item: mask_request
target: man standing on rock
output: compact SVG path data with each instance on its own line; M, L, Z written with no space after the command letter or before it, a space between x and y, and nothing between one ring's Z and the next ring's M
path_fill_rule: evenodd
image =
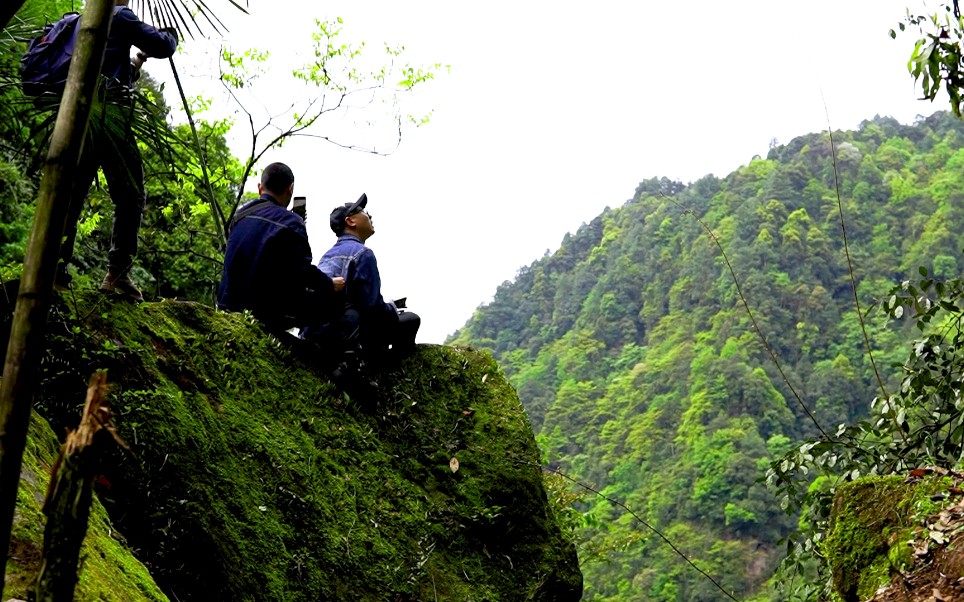
M132 130L134 108L131 89L139 74L140 67L146 58L167 58L173 55L177 46L177 39L173 29L160 30L140 21L131 9L127 8L128 0L117 0L110 29L101 72L106 77L105 88L98 92L110 100L99 103L105 114L116 111L118 115L110 117L112 127L91 127L80 160L68 210L64 241L61 246L60 264L55 277L55 288L62 290L70 287L71 277L66 268L72 259L78 223L85 199L99 167L103 168L114 210L107 274L101 286L101 290L120 294L135 301L143 300L142 294L129 275L137 248L137 237L146 203L143 161ZM130 56L132 45L140 50L133 63Z

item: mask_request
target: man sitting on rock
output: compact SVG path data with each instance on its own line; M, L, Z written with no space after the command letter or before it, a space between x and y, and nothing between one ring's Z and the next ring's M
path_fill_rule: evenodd
M218 307L230 311L249 310L274 334L287 338L285 331L297 327L304 327L330 318L342 307L345 281L342 277L330 277L312 264L312 256L304 220L286 208L292 199L294 178L291 168L282 163L272 163L265 168L258 186L260 197L240 207L232 218L218 297Z
M331 278L345 278L346 306L340 320L318 327L307 328L302 333L305 338L322 342L337 337L341 340L347 351L351 352L360 347L366 361L378 367L389 366L414 351L416 334L420 325L419 315L404 310L404 300L385 301L381 292L381 281L374 253L364 244L375 232L371 216L366 210L368 197L364 193L356 202L337 206L330 214L330 227L338 237L334 246L323 255L317 266Z

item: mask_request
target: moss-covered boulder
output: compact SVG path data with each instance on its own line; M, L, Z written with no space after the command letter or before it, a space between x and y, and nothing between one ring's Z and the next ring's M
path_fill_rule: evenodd
M520 402L489 355L468 349L424 345L395 372L380 375L375 407L362 407L337 389L307 356L291 352L244 315L217 312L199 304L170 301L135 305L93 295L68 298L54 314L52 349L46 361L38 408L57 426L68 426L83 399L83 388L92 370L107 368L115 421L134 454L119 452L107 462L97 492L116 527L171 600L579 600L583 584L573 545L563 535L547 501L536 443Z
M837 491L832 510L830 523L822 549L832 573L834 600L853 602L870 599L880 589L891 583L892 578L906 573L914 563L912 544L918 536L927 516L941 509L938 500L946 499L949 481L936 475L923 480L916 478L908 480L900 476L866 477L842 486Z

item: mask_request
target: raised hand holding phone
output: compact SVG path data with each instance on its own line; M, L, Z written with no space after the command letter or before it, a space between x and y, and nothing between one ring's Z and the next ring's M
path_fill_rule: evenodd
M295 214L300 216L303 220L306 219L306 197L302 196L298 196L293 198L293 204L291 210Z

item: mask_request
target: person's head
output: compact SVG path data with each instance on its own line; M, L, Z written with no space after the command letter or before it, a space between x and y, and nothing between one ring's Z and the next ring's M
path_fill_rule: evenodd
M118 6L126 6L129 4L129 0L115 0L115 5Z
M330 227L337 236L347 233L355 235L363 242L375 233L371 217L366 209L367 203L367 195L363 193L359 199L353 203L346 203L333 209L330 216Z
M258 186L259 194L268 194L274 198L279 205L286 207L290 202L293 195L293 189L294 177L290 168L285 164L277 162L267 166L262 173L260 182Z

